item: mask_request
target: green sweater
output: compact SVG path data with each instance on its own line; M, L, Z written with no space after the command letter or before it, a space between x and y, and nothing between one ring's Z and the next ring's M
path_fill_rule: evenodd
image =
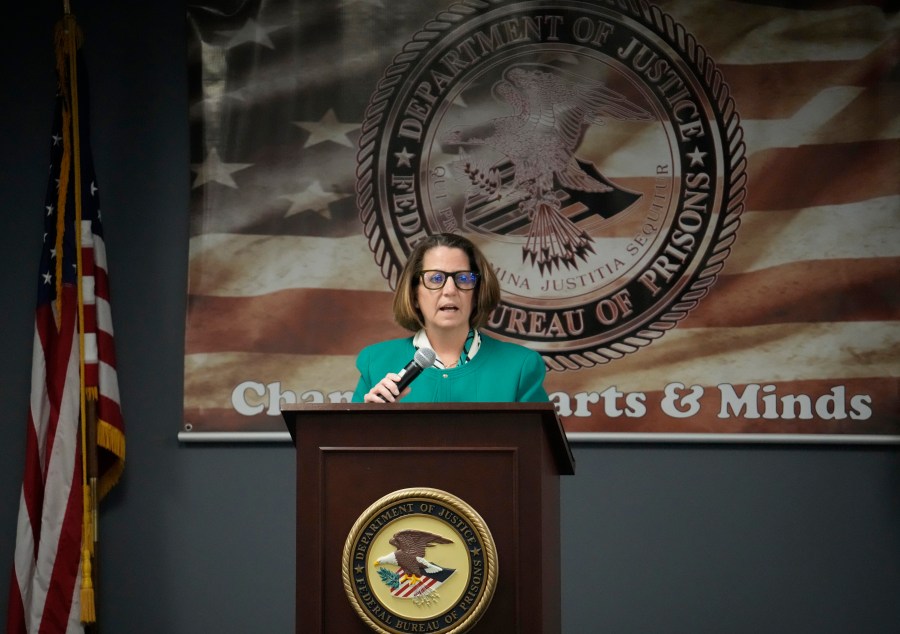
M486 336L482 331L480 348L475 356L464 365L450 369L427 368L410 385L411 391L402 402L547 402L549 398L543 386L545 366L541 356L536 352L517 344L502 341ZM411 337L380 342L366 347L359 353L356 363L361 375L351 402L363 402L365 394L389 372L397 372L413 359L415 352Z

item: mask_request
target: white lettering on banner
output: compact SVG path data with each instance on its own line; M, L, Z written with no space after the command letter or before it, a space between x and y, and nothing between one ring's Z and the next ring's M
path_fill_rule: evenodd
M282 390L282 383L277 381L266 384L256 381L249 380L240 383L231 392L231 402L235 412L243 416L254 416L264 413L270 416L280 416L282 405L301 403L334 403L349 402L352 397L352 392L346 391L333 391L326 394L321 391L311 390L303 392L298 400L296 392L289 390Z
M265 406L262 404L251 405L248 401L248 393L252 391L256 396L263 397L266 395L265 387L263 384L251 381L245 381L236 386L232 392L231 398L232 406L236 412L244 416L251 416L259 414L265 410Z
M674 418L686 418L697 414L700 409L700 398L704 392L703 387L696 385L691 386L689 395L682 395L682 391L686 389L686 386L680 383L671 383L665 387L665 397L662 401L661 406L662 410L668 415Z
M795 394L778 394L776 385L749 384L740 390L729 384L721 384L716 387L721 398L716 416L721 419L812 420L868 420L872 415L872 396L865 394L848 395L845 386L834 386L828 393L819 395ZM295 391L283 389L280 381L265 383L250 380L239 383L232 391L231 400L234 411L243 416L254 416L264 413L270 416L279 416L283 405L301 403L336 403L349 402L353 396L351 391L336 391L306 390L298 397ZM601 408L605 418L642 418L648 415L648 398L645 392L623 392L614 385L600 392L593 391L573 393L555 392L550 395L560 417L588 418ZM672 382L663 387L659 407L660 412L671 418L686 419L700 414L706 392L702 386Z
M866 420L872 416L871 404L872 400L869 395L854 395L847 401L845 386L834 386L828 394L818 396L814 401L812 396L801 394L778 395L776 386L751 384L746 386L739 396L734 387L728 384L718 385L722 398L718 418L729 418L733 416L742 416L749 419L772 419L791 420L795 419L810 420L817 416L824 420Z
M845 386L835 386L826 394L819 395L793 394L777 394L777 386L752 384L744 387L740 395L733 385L721 384L717 386L721 400L717 415L721 419L741 418L748 419L789 420L868 420L872 415L872 397L867 394L848 395ZM550 395L561 417L587 418L593 416L595 407L601 404L606 418L641 418L648 414L647 395L642 392L622 392L614 385L601 392L582 392L571 394L556 391ZM672 418L688 418L700 414L706 392L702 386L671 382L663 388L659 406L661 412Z

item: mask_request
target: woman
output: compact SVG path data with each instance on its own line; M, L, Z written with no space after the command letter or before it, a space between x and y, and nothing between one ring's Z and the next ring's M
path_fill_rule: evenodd
M500 298L499 283L488 261L471 241L455 234L443 233L429 236L417 244L401 273L393 303L394 317L398 324L416 334L409 337L381 342L367 347L360 352L356 364L361 374L352 402L393 402L401 398L408 402L547 402L548 397L543 385L545 366L539 354L525 347L491 338L478 329L485 324ZM411 360L418 348L430 348L437 354L434 366L425 370L402 394L398 391L399 371Z

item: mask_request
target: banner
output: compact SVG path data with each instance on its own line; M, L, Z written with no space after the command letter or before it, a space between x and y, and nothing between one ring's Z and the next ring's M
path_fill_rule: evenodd
M546 384L570 438L597 438L621 435L900 440L900 295L900 150L897 108L898 15L881 2L808 2L799 10L784 2L507 1L281 1L259 4L189 3L192 167L191 228L185 362L185 418L179 438L261 437L284 432L279 407L290 402L347 402L358 378L353 362L360 348L379 340L409 335L391 321L392 288L416 240L437 231L457 231L476 242L495 266L504 295L486 331L540 351L548 368Z

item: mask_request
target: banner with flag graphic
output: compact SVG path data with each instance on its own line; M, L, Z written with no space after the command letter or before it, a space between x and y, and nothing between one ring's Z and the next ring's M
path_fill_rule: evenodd
M99 194L91 156L86 75L77 49L81 37L73 16L67 15L57 28L57 68L59 83L50 148L50 174L44 209L44 241L39 273L32 367L32 383L26 440L25 470L19 508L15 554L7 616L7 632L83 632L83 624L96 622L97 502L116 484L124 468L125 436L119 401L105 246L100 214Z
M900 134L896 103L900 17L890 3L846 1L796 3L726 0L581 2L488 0L484 2L353 0L343 2L286 0L240 6L211 0L189 3L192 155L192 187L183 438L284 433L279 408L286 403L347 401L356 383L355 355L367 343L408 334L391 321L391 293L399 271L418 238L439 231L458 231L477 243L495 266L504 296L486 331L540 351L549 370L546 385L571 438L616 434L675 434L891 440L900 439L900 190Z

